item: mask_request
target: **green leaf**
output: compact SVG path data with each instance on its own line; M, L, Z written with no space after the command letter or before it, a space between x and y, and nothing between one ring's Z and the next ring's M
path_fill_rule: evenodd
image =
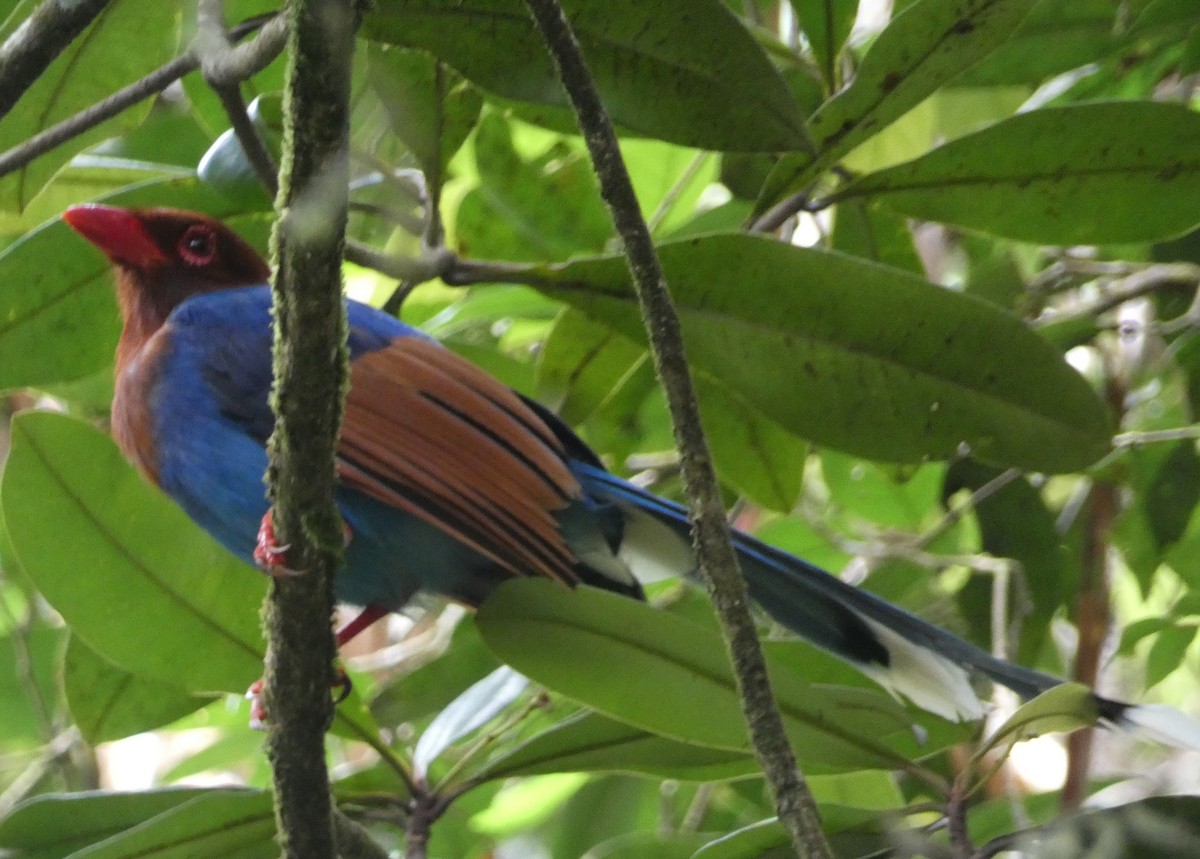
M573 714L562 722L531 738L517 747L490 760L473 778L492 780L518 776L556 773L618 771L646 774L659 778L701 781L720 780L753 774L759 770L753 756L746 753L691 744L663 737L592 712Z
M482 97L454 71L421 51L398 50L386 45L372 44L368 54L369 79L385 110L392 131L401 139L417 160L431 186L438 187L442 184L445 166L463 143L478 119L482 105Z
M25 571L77 635L100 654L133 674L179 686L191 692L242 692L260 673L263 648L257 613L266 589L262 577L227 553L125 463L111 440L86 424L52 413L26 412L13 420L13 443L0 493L11 541Z
M1021 705L987 740L975 754L981 758L986 752L1026 739L1054 732L1069 732L1095 724L1098 717L1094 693L1081 683L1065 682L1046 691Z
M661 261L680 315L690 360L698 374L710 376L788 431L825 445L870 458L906 462L960 455L965 445L979 458L1032 470L1060 472L1085 468L1108 450L1111 428L1104 404L1055 349L1011 315L983 301L936 287L910 274L836 254L791 246L765 237L717 234L659 245ZM530 283L631 338L646 342L624 259L607 257L538 268Z
M773 510L791 510L799 494L807 446L713 378L696 378L703 422L719 477L749 498ZM590 319L570 307L557 320L539 354L538 377L542 400L557 407L558 414L569 423L580 424L599 411L649 358L645 347Z
M939 221L1017 239L1052 244L1093 244L1149 240L1181 233L1200 222L1200 155L1186 143L1200 136L1200 115L1179 105L1150 102L1120 102L1087 104L1030 111L953 141L916 160L859 178L837 193L837 198L869 197L887 208L921 219Z
M973 508L979 526L981 550L999 558L1011 558L1020 562L1021 574L1009 583L1009 606L1020 615L1020 638L1015 653L1017 663L1027 665L1035 664L1049 636L1051 620L1064 603L1067 593L1068 557L1057 529L1055 518L1038 491L1024 478L1018 478L991 494ZM995 640L991 634L993 580L991 575L974 575L958 595L959 606L977 632L974 638L977 643L989 643ZM945 475L944 498L964 489L974 492L999 476L999 472L966 458L952 464Z
M48 794L35 797L22 803L0 822L0 846L4 851L3 855L12 859L57 859L102 841L208 793L206 789L177 788L133 793L103 792L99 791L68 794Z
M1092 64L1118 50L1124 41L1118 19L1128 12L1109 0L1071 0L1071 2L1039 2L1010 38L975 67L967 71L956 83L970 86L1039 85L1051 77Z
M567 307L558 317L538 353L537 375L539 400L554 408L562 419L573 425L581 424L599 409L637 367L649 358L643 346L590 319L580 311Z
M1124 805L1088 811L1058 819L1025 835L1014 846L1024 854L1059 859L1094 859L1102 849L1105 855L1133 859L1193 859L1200 836L1200 796L1162 796L1153 797Z
M761 213L779 200L806 185L838 159L891 124L937 90L1006 42L1037 0L919 0L897 15L875 41L849 86L822 106L810 119L809 129L817 154L799 153L782 159L765 184L757 209Z
M53 709L57 696L57 676L66 634L61 628L36 627L26 631L10 630L0 638L0 723L3 727L3 745L35 745L46 741L41 720L43 706ZM8 595L0 592L0 599L6 599ZM9 575L15 571L10 568L4 572Z
M1145 684L1148 689L1160 682L1183 665L1185 656L1196 637L1199 630L1195 623L1172 624L1162 629L1154 639L1147 658Z
M582 47L601 96L615 123L641 134L699 148L719 150L772 151L796 148L802 144L802 121L790 91L755 40L721 1L709 0L663 3L616 0L598 4L582 0L567 0L562 4ZM560 108L568 103L529 13L518 0L468 0L451 4L436 0L380 0L363 19L362 35L371 40L424 49L458 69L469 80L501 97Z
M496 660L480 639L473 623L458 623L446 652L403 677L386 682L370 704L372 714L380 723L393 725L409 722L419 722L444 709L457 696L458 692L472 685L497 667Z
M119 739L163 726L208 704L211 699L191 695L178 685L142 678L124 670L107 661L76 637L71 637L64 662L63 679L67 701L73 719L85 740L93 744Z
M507 582L484 602L475 618L483 638L501 659L535 680L602 713L656 734L683 742L742 752L748 749L747 731L724 643L717 632L677 616L665 614L636 601L585 587L570 592L551 582L526 579ZM788 732L798 756L813 771L859 768L892 769L908 765L902 754L887 745L884 738L909 730L905 710L882 694L859 689L810 685L788 666L771 660L772 680Z
M272 201L245 153L234 131L228 128L213 142L200 159L196 171L200 178L236 205L254 210L271 210ZM275 160L279 159L282 133L282 105L278 96L260 97L250 103L246 113Z
M0 125L0 151L20 143L144 76L170 59L178 49L181 13L179 5L153 0L120 0L106 7L87 30L74 40L51 64ZM148 113L152 104L148 99L36 159L0 180L0 209L23 210L54 173L77 152L109 136L136 126Z
M275 838L276 828L271 795L264 792L227 790L207 791L134 827L71 855L75 859L210 859L272 859L280 854Z
M858 9L858 0L793 0L793 7L827 87L834 91L838 85L838 61L839 55L852 29Z
M113 295L111 267L106 258L57 218L6 248L0 255L0 305L0 390L25 386L41 386L80 379L109 368L119 332L119 319ZM139 206L167 205L198 211L223 219L253 243L264 244L271 217L269 212L250 212L235 206L194 178L152 182L103 198L112 205Z
M422 734L416 745L413 755L414 774L423 780L426 776L431 763L444 751L459 740L477 730L497 716L524 693L529 680L505 666L496 670L464 691L435 718Z
M831 241L832 250L880 263L923 276L924 270L914 244L913 236L905 220L890 213L868 208L863 201L849 200L837 206Z
M594 172L584 152L560 142L536 158L526 161L514 147L510 123L495 114L486 115L481 122L474 137L474 149L480 178L479 185L468 192L461 202L456 216L456 241L462 253L485 258L534 261L563 259L576 253L602 250L612 233L612 222L602 202ZM556 217L546 218L547 212L554 212Z
M800 494L808 445L766 416L737 393L708 376L700 376L695 379L704 430L710 446L715 467L721 479L758 504L772 510L787 512L795 506Z

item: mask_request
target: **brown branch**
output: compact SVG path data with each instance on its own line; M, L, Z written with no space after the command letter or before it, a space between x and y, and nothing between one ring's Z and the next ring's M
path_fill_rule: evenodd
M577 40L557 0L525 0L551 53L571 102L600 181L601 189L624 248L658 372L664 386L680 453L700 569L708 584L729 648L752 741L774 798L779 817L799 855L806 857L830 857L813 797L797 766L772 693L763 655L749 611L745 584L738 567L687 364L679 321L649 232L630 181L610 119L600 101Z
M1078 642L1072 679L1095 689L1103 647L1110 629L1111 617L1109 602L1109 551L1112 527L1119 509L1118 487L1110 482L1099 480L1092 485L1084 514L1079 583L1073 619L1078 632ZM1085 798L1090 774L1094 728L1088 727L1075 732L1067 737L1068 767L1060 802L1064 810L1076 810ZM1118 419L1123 411L1125 388L1110 368L1106 380L1106 398Z
M306 574L276 579L263 610L268 640L265 694L271 729L266 750L272 767L279 835L283 857L332 857L335 852L333 813L323 739L334 715L329 690L334 681L335 646L331 632L333 574L342 559L342 521L332 501L335 482L334 455L347 377L346 323L341 288L341 264L347 213L350 72L355 22L353 0L290 0L286 11L289 61L278 210L282 213L272 238L278 267L273 285L276 326L274 407L277 418L270 445L269 485L277 538L288 546L288 563Z
M0 120L4 117L60 53L101 13L112 0L81 0L71 3L64 3L59 0L44 0L0 46Z
M281 18L271 22L254 42L235 48L224 29L224 0L200 0L197 13L197 32L192 42L191 53L199 60L202 74L220 101L242 150L259 180L273 198L278 192L277 166L265 142L249 116L240 86L241 82L272 60L281 48L284 35Z

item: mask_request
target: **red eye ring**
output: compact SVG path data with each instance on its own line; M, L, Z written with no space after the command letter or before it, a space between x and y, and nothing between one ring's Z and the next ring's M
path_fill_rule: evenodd
M217 248L217 242L215 233L210 226L202 224L192 224L183 234L178 243L178 252L183 261L192 266L202 266L211 263L216 256Z

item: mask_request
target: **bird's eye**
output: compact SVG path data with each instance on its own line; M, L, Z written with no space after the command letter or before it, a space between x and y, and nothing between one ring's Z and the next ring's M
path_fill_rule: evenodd
M179 240L178 249L181 258L190 265L197 266L205 265L211 262L215 257L217 248L216 236L211 228L202 224L194 224L187 229Z

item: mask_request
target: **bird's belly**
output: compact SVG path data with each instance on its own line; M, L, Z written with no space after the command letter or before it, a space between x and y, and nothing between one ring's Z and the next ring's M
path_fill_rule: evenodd
M339 600L358 605L377 605L394 610L400 608L419 590L448 597L470 605L477 605L506 577L493 562L423 520L357 492L341 489L336 500L351 533L344 564L335 581L335 592Z
M232 431L222 421L198 419L184 433L168 433L159 443L159 484L184 510L187 514L237 557L251 564L260 522L269 507L263 480L267 465L266 452L257 441L241 433Z
M342 488L335 499L351 532L344 562L333 583L338 600L357 605L377 605L393 610L402 607L418 589L440 594L471 605L478 604L504 578L494 564L425 521L354 491ZM161 447L166 453L160 460L160 484L189 515L237 557L251 565L260 522L269 506L263 481L268 462L266 452L256 439L233 430L222 420L195 419L185 432Z

